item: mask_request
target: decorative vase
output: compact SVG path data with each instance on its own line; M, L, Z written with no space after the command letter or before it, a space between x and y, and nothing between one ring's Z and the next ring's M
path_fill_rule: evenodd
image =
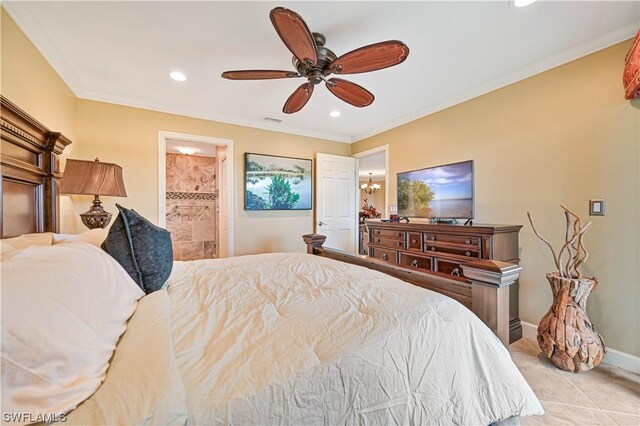
M537 339L540 348L556 367L573 372L587 371L600 364L606 351L604 341L591 322L586 311L586 304L588 296L598 285L597 279L584 277L576 278L561 277L559 273L555 272L546 275L551 287L553 295L553 303L549 310L539 323Z

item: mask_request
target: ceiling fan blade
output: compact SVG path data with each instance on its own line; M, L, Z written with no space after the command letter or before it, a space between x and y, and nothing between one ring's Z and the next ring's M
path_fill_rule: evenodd
M331 63L330 68L330 72L338 74L352 74L373 71L393 66L401 63L408 57L409 49L402 41L391 40L373 44L356 49L341 56Z
M286 78L301 77L297 72L288 71L272 70L238 70L236 71L229 71L223 72L221 76L224 78L232 80L251 80L274 79Z
M310 98L313 92L314 88L313 84L308 83L304 83L296 89L293 93L287 100L283 108L283 112L289 114L294 113L299 111L303 108Z
M310 31L303 19L296 12L282 7L277 7L270 11L270 19L276 31L286 46L293 54L297 58L302 62L307 61L314 65L317 61L317 55L316 44Z
M330 78L326 84L326 87L337 97L345 102L346 102L357 107L365 107L373 103L375 98L373 94L357 84L345 80L334 78Z

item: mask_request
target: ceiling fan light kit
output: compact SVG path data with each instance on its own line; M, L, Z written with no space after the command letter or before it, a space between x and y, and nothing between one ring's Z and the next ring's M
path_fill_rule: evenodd
M315 86L323 82L329 91L343 101L357 107L365 107L371 105L375 98L371 92L352 82L334 77L328 78L331 74L355 74L378 70L400 64L408 57L409 49L405 44L397 40L384 41L356 49L339 57L332 51L325 47L326 37L319 33L311 33L303 19L294 11L281 7L277 7L270 11L270 19L277 33L293 55L292 63L296 71L270 70L250 70L228 71L222 73L223 78L234 80L252 80L294 78L306 78L307 82L299 86L287 100L283 108L283 112L289 114L300 111L310 99Z

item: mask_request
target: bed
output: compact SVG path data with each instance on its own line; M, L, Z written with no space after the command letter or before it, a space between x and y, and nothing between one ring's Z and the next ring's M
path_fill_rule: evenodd
M8 303L29 305L30 297L16 298L32 285L49 292L39 303L61 297L58 293L81 294L72 285L97 267L102 273L93 276L97 293L104 286L104 299L90 309L76 299L65 305L64 297L50 304L52 311L30 317L25 323L44 321L53 329L59 315L73 321L83 314L97 317L117 310L121 316L113 331L112 345L98 344L105 367L91 370L81 393L65 395L66 408L58 407L65 424L489 424L515 416L543 414L540 403L511 360L503 343L476 315L455 300L367 268L309 254L275 253L216 260L176 262L165 288L144 296L110 256L87 241L71 240L58 245L30 246L12 251L3 262L3 317ZM48 207L56 218L55 190L39 193L38 184L55 188L55 173L45 172L29 184L6 172L7 156L2 152L3 176L30 186L35 202L22 205L34 213L22 217L19 233L57 232L56 220L40 221ZM6 207L23 200L3 193L3 238L14 232L11 217L17 209ZM20 308L7 311L15 315L11 331L3 320L3 364L7 358L5 332L13 338L30 324L22 324ZM19 282L26 267L30 275L29 283ZM3 113L3 145L9 142ZM7 383L3 366L3 390L12 389ZM41 154L52 145L41 144ZM12 128L24 128L14 120ZM122 309L108 306L111 300ZM62 153L49 150L49 157ZM30 342L20 342L28 351ZM83 284L82 291L94 290ZM31 353L30 362L39 362Z

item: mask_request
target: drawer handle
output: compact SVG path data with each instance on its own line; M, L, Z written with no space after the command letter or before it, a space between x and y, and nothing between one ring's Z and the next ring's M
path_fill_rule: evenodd
M377 242L380 243L380 239L378 239Z
M431 251L436 251L436 247L431 247Z
M417 268L419 266L418 261L414 259L411 263L411 266Z
M411 242L413 243L411 244L416 244L417 242L416 238L415 240L414 238Z
M468 251L464 254L467 256L470 256L471 254L472 253Z
M465 240L467 241L465 242L467 245L471 244L471 240L467 239L469 240Z
M404 244L401 242L397 242L398 247L399 246L402 246Z
M454 268L451 273L451 275L458 276L458 277L461 276L460 273L459 268Z
M437 237L433 236L432 235L431 240L435 240L434 241L437 239L435 238Z
M386 261L388 260L388 256L386 253L382 255L382 259Z

